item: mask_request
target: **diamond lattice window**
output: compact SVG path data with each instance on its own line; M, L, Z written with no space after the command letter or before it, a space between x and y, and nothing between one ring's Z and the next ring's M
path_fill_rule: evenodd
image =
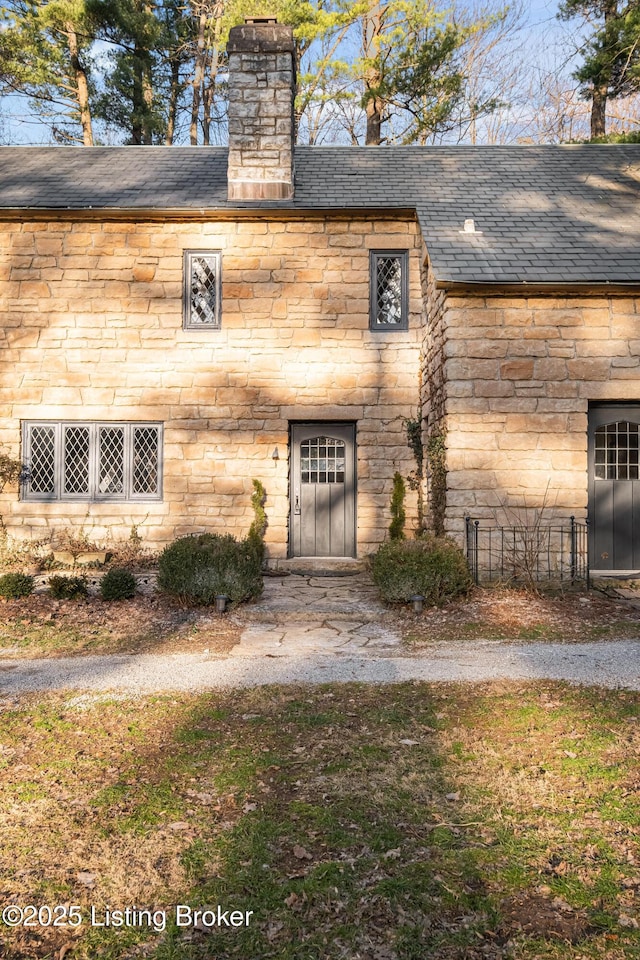
M601 426L597 429L595 435L595 475L596 479L617 480L640 480L639 440L640 436L640 425L626 421L621 421Z
M30 441L31 451L28 481L31 490L36 494L48 496L54 493L55 485L55 428L51 426L33 426L31 433Z
M221 252L186 251L184 257L184 328L189 329L216 329L220 328L221 304Z
M99 427L99 473L98 490L101 495L118 494L124 494L125 431L123 426L110 427Z
M23 498L31 500L144 500L161 498L162 428L161 424L49 423L32 423L23 424L23 445L25 464L25 479L23 485Z
M371 308L370 325L372 329L381 330L407 329L408 319L407 251L372 251L371 256Z
M90 486L89 481L89 462L90 430L89 426L65 426L63 432L64 457L63 472L63 496L88 495Z
M302 483L344 483L345 475L345 445L343 441L321 436L304 441L301 445L301 477Z
M152 426L148 427L135 427L133 431L133 493L138 494L154 494L158 487L159 466L158 455L158 445L157 428Z

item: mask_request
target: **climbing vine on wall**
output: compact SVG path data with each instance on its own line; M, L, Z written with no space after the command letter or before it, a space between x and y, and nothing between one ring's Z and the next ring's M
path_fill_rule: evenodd
M418 516L417 533L420 534L424 528L424 499L423 492L424 470L424 449L422 439L422 421L421 410L419 410L416 419L408 419L404 420L408 445L413 454L416 466L408 478L409 487L417 492L417 512Z
M427 456L430 480L430 505L432 518L433 530L436 536L444 536L444 525L446 501L446 436L443 429L435 429L430 435L427 442Z

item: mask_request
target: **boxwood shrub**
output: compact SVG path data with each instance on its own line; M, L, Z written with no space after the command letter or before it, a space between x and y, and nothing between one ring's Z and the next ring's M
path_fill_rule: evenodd
M34 586L34 578L28 575L19 573L6 573L0 577L0 597L11 599L15 599L28 596L33 592Z
M214 603L216 595L225 595L234 603L260 596L263 586L261 570L262 560L261 553L250 538L240 541L229 535L202 534L178 539L164 549L159 559L158 582L160 589L184 601L206 604Z
M469 592L472 580L467 562L461 550L451 539L424 536L414 540L395 540L383 544L374 556L372 564L372 575L383 599L392 603L408 602L415 595L423 595L426 605L440 605Z
M100 583L100 594L103 600L109 601L114 600L130 599L135 595L136 585L135 578L131 572L124 568L113 567L107 571Z
M55 599L78 599L86 597L88 593L87 581L86 577L76 576L52 575L49 579L48 587L50 595Z

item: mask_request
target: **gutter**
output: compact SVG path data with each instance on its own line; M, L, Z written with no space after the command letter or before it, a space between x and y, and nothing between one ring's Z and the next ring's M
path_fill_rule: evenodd
M522 281L518 282L497 280L491 281L453 281L455 280L436 279L436 288L451 293L464 293L468 295L480 297L501 294L514 294L521 297L538 296L546 296L562 294L571 295L590 295L640 293L640 281L613 281L601 280L568 282L564 281L552 281L536 282Z
M89 206L78 208L46 208L36 207L14 208L0 208L0 222L41 221L67 221L71 220L135 222L166 221L214 222L243 220L300 221L328 219L351 220L357 217L388 221L401 219L416 221L415 207L387 207L383 209L367 206L357 207L319 208L273 206L266 203L262 205L216 208L198 207L190 208L124 208Z

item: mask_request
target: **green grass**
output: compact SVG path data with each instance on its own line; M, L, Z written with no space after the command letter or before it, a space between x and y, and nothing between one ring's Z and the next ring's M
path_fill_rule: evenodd
M639 695L550 684L434 687L415 683L383 688L350 685L311 689L269 688L223 694L84 703L81 710L61 696L29 700L0 714L0 753L13 761L0 772L0 810L11 811L0 835L0 858L9 866L0 882L3 902L74 902L123 908L130 903L166 910L171 921L176 903L255 911L250 926L206 933L169 924L168 930L83 928L68 960L129 960L139 943L150 960L338 960L343 957L388 960L455 960L506 957L525 960L611 960L640 956L640 931L619 918L639 918L640 867L636 861L640 816L636 757L640 742ZM51 960L65 943L64 932L44 928L37 937L3 929L6 960ZM550 910L542 929L521 927L529 914L539 918L540 897ZM90 890L77 881L83 870L95 878ZM571 940L561 924L574 923Z

